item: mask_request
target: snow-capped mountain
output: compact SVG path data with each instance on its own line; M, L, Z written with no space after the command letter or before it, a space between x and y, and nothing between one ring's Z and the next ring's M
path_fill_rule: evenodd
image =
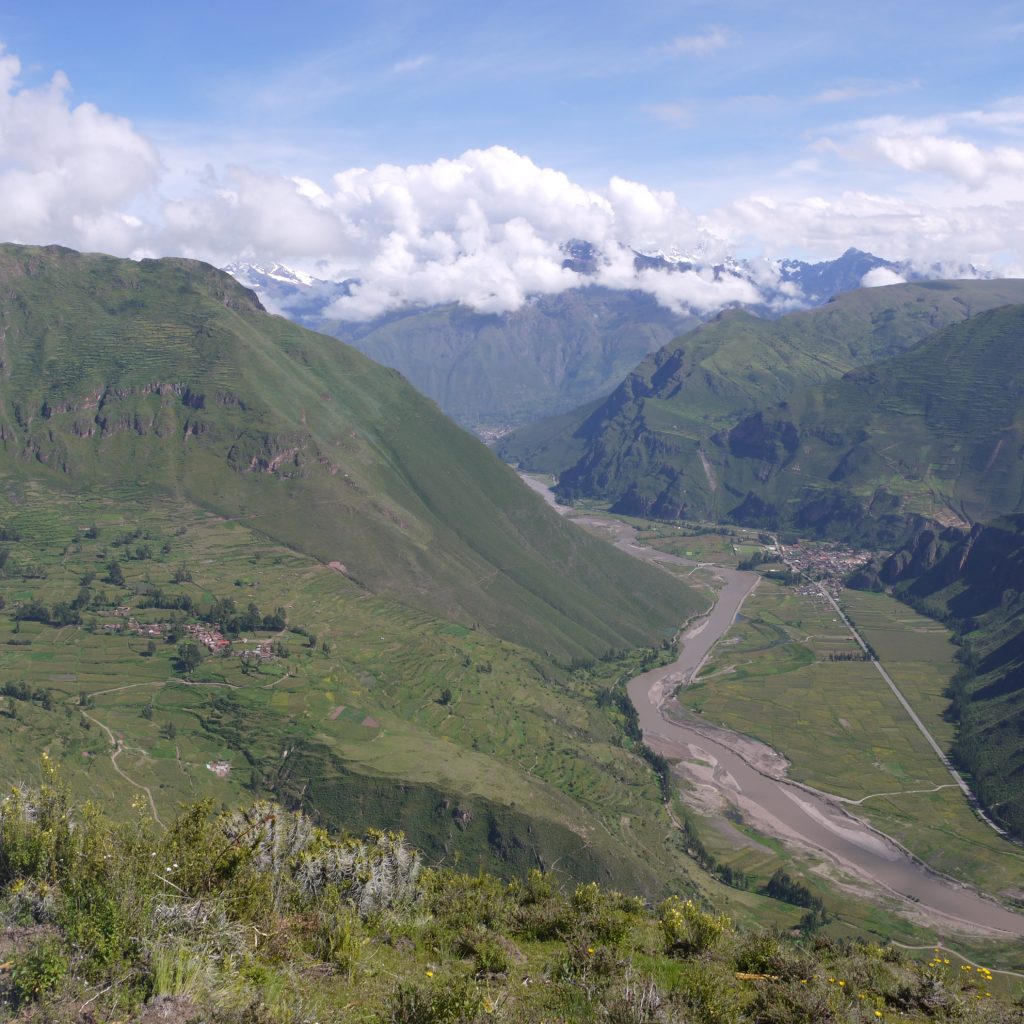
M894 262L851 247L835 260L814 263L793 259L743 259L727 256L715 261L708 258L704 247L698 246L694 251L633 249L633 263L638 275L655 270L671 274L692 271L720 281L728 277L749 283L761 299L748 305L763 316L821 305L836 295L868 285L947 278L983 278L993 276L969 264L953 267L937 264L922 270L905 261ZM335 299L349 294L355 280L327 281L280 263L261 264L238 261L223 268L242 284L255 290L268 309L288 316L310 327L327 326L323 312ZM603 254L588 241L573 238L562 246L563 267L585 277L598 277ZM387 312L379 321L383 322L407 315L411 310ZM718 310L692 314L706 319ZM374 328L366 323L357 330L362 334Z
M758 316L774 317L793 310L822 305L834 296L863 286L929 278L984 276L974 268L931 268L923 272L852 248L832 261L722 259L711 262L702 251L632 251L637 278L649 287L645 290L612 289L599 284L603 255L593 244L577 238L562 245L563 266L593 283L556 294L537 296L514 312L487 315L460 304L394 309L370 321L340 322L324 315L334 300L352 293L353 279L332 283L279 263L256 264L239 261L224 268L243 284L255 290L268 310L348 342L379 362L394 367L458 421L488 437L507 428L567 410L608 394L644 356L718 313L673 310L659 304L649 286L659 275L695 271L706 279L750 285L742 290L759 298L747 307Z
M242 285L255 291L268 311L283 315L307 327L322 329L324 319L323 312L334 299L348 294L350 281L332 282L316 278L306 272L278 263L260 264L237 261L222 268Z
M276 262L266 265L241 262L235 262L223 268L228 273L245 286L255 289L267 286L270 281L296 288L311 287L319 281L311 275Z

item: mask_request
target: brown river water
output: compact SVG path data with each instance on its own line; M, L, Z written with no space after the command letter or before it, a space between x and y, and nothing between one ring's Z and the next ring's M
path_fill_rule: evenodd
M754 826L801 849L814 851L865 887L895 898L913 918L930 923L942 933L967 932L1005 937L1024 936L1024 916L1000 905L982 893L929 870L890 839L844 809L839 801L779 777L778 766L785 761L755 756L767 748L724 730L667 718L664 710L676 688L690 680L717 641L732 625L741 606L758 581L758 574L713 566L723 584L709 613L684 633L680 656L675 662L634 678L627 686L630 698L636 708L645 742L669 758L687 762L699 779L738 807ZM695 563L636 544L634 528L616 520L584 515L580 522L589 520L614 534L616 547L647 561L668 561L691 566ZM523 476L524 481L564 515L572 510L555 504L548 488L534 478ZM962 794L950 792L950 799L963 799Z

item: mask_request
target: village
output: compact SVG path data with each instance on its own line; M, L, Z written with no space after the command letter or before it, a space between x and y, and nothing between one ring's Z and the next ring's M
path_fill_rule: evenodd
M785 563L795 571L803 574L811 580L815 581L815 585L803 585L796 587L799 593L819 594L817 584L821 584L834 598L839 596L849 575L870 560L873 553L841 546L836 544L803 543L789 546L779 545L778 549Z
M214 627L205 623L188 623L181 626L163 622L143 623L133 616L130 606L118 606L111 614L124 622L102 624L101 631L105 634L132 634L152 640L161 640L178 629L209 650L211 654L226 656L235 653L243 660L264 662L277 659L272 639L259 640L242 637L232 640Z

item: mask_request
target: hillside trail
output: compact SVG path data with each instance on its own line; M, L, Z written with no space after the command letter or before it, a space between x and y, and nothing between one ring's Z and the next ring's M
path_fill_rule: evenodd
M154 821L163 828L164 824L159 816L153 796L150 788L134 780L123 771L117 763L117 759L126 748L119 737L115 736L111 729L98 719L87 713L84 709L80 711L84 717L98 726L105 732L113 749L110 759L115 772L132 786L144 792L147 798Z

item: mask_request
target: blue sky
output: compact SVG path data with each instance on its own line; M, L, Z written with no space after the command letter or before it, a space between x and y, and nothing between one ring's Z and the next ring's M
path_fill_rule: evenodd
M123 115L164 142L222 141L242 147L246 156L266 145L265 167L294 173L362 164L423 162L494 144L505 145L594 186L616 173L671 188L724 173L745 175L756 158L769 171L797 159L807 142L836 122L895 113L912 116L988 105L1024 89L1024 3L997 4L984 10L960 3L767 4L763 3L532 3L372 3L222 4L54 3L44 1L0 13L0 40L23 60L27 81L63 69L72 81L73 97Z
M321 197L302 185L312 221L331 204L351 235L353 196L336 201L332 175L358 167L428 165L492 146L564 175L571 185L607 198L613 177L644 185L666 210L660 228L648 217L637 244L687 247L715 239L738 250L826 257L851 244L885 246L889 257L1018 265L1020 237L1009 224L1020 216L1024 119L1024 1L974 7L957 3L589 3L420 3L76 4L41 1L0 10L0 41L19 64L8 97L42 95L58 70L68 78L59 100L68 116L82 103L96 105L96 129L83 130L85 149L115 121L152 151L147 158L127 136L87 163L109 177L122 142L132 149L120 197L109 187L59 197L49 179L36 239L24 211L5 220L0 202L0 232L19 240L55 239L132 251L169 249L227 257L237 231L237 252L269 258L280 234L280 257L337 270L381 255L380 246L346 246L310 223L306 243L263 225L249 237L239 205L278 202L281 182L302 178L325 191ZM509 171L523 186L522 216L550 241L559 229L546 206L553 183L510 156ZM455 230L448 221L430 225L438 184L411 194L422 232ZM236 191L233 221L200 238L215 198ZM483 205L486 220L511 214L491 175ZM0 172L27 171L9 146L0 150ZM637 211L621 216L612 210L622 229L638 230ZM62 156L50 153L26 169L36 174ZM377 225L383 237L395 231L393 210ZM379 188L380 174L358 187Z

